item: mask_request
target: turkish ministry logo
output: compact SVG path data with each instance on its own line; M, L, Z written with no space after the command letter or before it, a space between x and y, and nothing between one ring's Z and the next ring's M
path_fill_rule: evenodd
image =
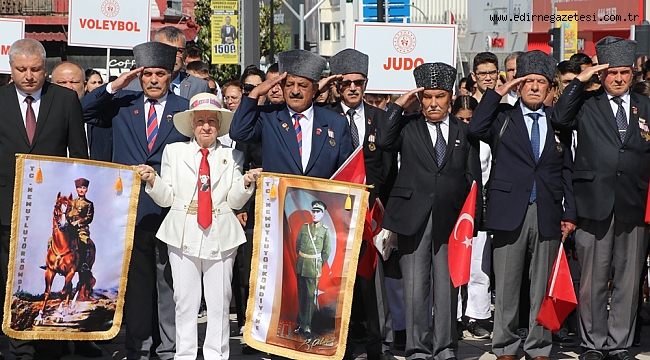
M406 54L409 53L415 49L417 43L415 34L408 30L400 30L394 35L393 40L393 45L396 51L402 54Z
M114 17L118 15L120 10L119 4L114 0L105 0L101 5L101 10L103 14L107 17Z

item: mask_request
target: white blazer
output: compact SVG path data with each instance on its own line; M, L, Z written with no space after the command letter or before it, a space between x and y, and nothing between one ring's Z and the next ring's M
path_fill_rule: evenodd
M222 259L221 254L238 246L246 241L244 230L232 210L239 209L244 206L254 191L254 183L246 190L241 170L244 160L244 154L240 151L224 147L217 141L217 147L208 155L212 192L211 196L214 210L212 224L205 230L199 227L196 214L187 214L187 209L192 199L196 199L198 176L196 153L197 146L193 139L191 142L179 142L166 145L163 154L160 175L156 176L153 187L147 183L145 190L160 207L171 207L156 235L157 238L171 246L181 249L184 254L211 260Z

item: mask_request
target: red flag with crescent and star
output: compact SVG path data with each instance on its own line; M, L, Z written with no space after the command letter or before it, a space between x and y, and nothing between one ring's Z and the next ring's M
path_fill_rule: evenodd
M470 268L472 253L472 243L474 232L474 221L476 204L477 188L476 182L474 181L451 234L449 238L448 247L448 265L451 279L455 288L468 283L470 275Z
M543 326L555 333L559 331L563 322L566 318L577 306L577 299L567 259L563 247L563 243L561 243L556 260L553 267L553 271L550 276L548 284L548 291L541 305L536 321Z

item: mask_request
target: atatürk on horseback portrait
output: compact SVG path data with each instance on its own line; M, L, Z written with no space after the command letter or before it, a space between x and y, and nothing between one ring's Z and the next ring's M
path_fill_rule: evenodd
M140 182L131 167L94 161L29 155L19 155L17 159L8 283L3 330L9 336L22 339L58 339L85 340L106 339L115 336L120 328L128 268L130 258Z

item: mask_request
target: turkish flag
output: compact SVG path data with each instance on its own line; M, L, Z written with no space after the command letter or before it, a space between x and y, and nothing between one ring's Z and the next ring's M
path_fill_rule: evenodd
M450 234L448 246L448 263L450 275L453 285L457 287L468 283L470 275L470 268L472 253L472 243L474 232L474 221L476 204L477 188L476 182L474 181L451 234Z
M375 212L375 205L372 210L368 209L366 215L363 238L367 243L364 252L359 260L357 268L357 274L365 278L370 279L375 269L377 261L377 252L374 246L373 238L375 234L373 229L380 229L381 218L383 218L383 207ZM363 153L363 147L357 147L347 160L346 160L330 179L334 180L361 184L365 184L366 180L365 163ZM378 226L373 227L373 219Z
M541 305L539 313L536 319L538 323L555 333L559 330L563 321L577 306L577 300L567 260L562 243L561 243L556 260L553 267L553 271L549 279L548 291Z

